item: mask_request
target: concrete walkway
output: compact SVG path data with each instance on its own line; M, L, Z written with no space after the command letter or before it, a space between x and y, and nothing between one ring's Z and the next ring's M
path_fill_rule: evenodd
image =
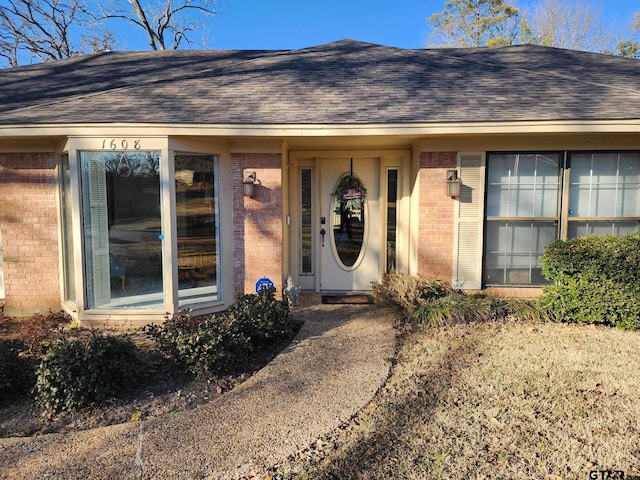
M291 346L264 368L238 387L216 400L192 410L179 412L152 419L79 432L0 440L0 477L15 479L105 479L146 478L213 479L240 478L274 464L310 444L321 435L335 429L368 403L388 375L395 346L392 311L369 305L315 305L293 309L293 315L305 319L305 324Z

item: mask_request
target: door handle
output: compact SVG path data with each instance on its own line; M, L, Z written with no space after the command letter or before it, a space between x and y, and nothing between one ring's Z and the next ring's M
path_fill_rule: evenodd
M322 243L322 247L324 247L325 243L325 238L326 232L324 228L320 230L320 232Z

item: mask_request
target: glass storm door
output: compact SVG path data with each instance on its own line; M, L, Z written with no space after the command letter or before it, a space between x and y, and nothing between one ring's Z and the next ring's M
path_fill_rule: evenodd
M379 158L322 158L320 162L320 206L318 231L320 236L319 241L320 292L363 292L371 290L371 281L379 281L381 277L381 263L384 257L382 253L384 227L379 199ZM358 192L348 188L340 200L335 198L334 193L341 181L352 173L366 189L366 199L362 202L357 202Z

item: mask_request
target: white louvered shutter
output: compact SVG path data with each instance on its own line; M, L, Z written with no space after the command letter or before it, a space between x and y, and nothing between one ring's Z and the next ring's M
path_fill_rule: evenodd
M91 262L92 288L90 293L93 297L93 308L110 302L110 279L107 195L104 159L93 154L89 160L86 175L88 190L88 196L90 212L90 222L89 229L91 249Z
M453 284L459 288L471 290L480 289L482 285L482 254L484 202L485 153L459 153L458 158L459 176L462 182L460 195L456 201L454 217L454 247Z

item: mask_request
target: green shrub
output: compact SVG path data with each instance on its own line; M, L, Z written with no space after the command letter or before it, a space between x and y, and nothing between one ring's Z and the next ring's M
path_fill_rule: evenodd
M161 325L149 325L145 327L145 331L157 344L158 348L192 373L196 375L206 374L227 368L236 363L244 352L248 351L250 346L248 338L238 328L235 318L226 313L210 315L206 317L195 317L187 310L178 313L169 318Z
M626 329L640 329L640 285L637 281L640 274L640 234L619 236L590 236L561 241L552 242L546 249L541 259L543 275L553 283L545 287L542 302L556 321L599 324Z
M293 331L295 325L291 318L289 305L287 301L277 300L273 290L266 289L257 294L242 294L238 296L235 303L229 308L228 312L235 320L238 329L254 344L279 338L290 335Z
M63 339L56 341L45 355L38 369L35 390L35 404L49 412L72 411L94 403L101 403L119 395L134 385L139 375L139 364L135 346L127 337L95 336L88 341Z
M623 284L602 275L598 276L589 272L570 276L566 275L552 285L545 287L545 293L542 302L553 315L554 319L561 322L599 324L630 330L640 328L640 297L636 291Z
M180 312L167 319L161 326L149 325L145 327L145 332L153 339L160 349L193 374L200 375L226 369L237 364L254 345L275 340L292 334L295 325L291 318L288 303L276 299L273 290L264 290L257 294L239 295L235 303L225 312L204 317L194 317L189 310Z
M602 276L640 291L640 285L637 281L640 276L640 233L620 236L609 235L599 236L593 235L571 239L565 241L557 240L549 244L541 258L543 274L547 280L554 281L562 280L566 276L574 276L580 274L591 274L599 277Z
M33 362L26 354L28 349L24 342L17 340L0 339L0 393L1 391L0 401L17 397L29 391L33 385L35 379L34 366Z

